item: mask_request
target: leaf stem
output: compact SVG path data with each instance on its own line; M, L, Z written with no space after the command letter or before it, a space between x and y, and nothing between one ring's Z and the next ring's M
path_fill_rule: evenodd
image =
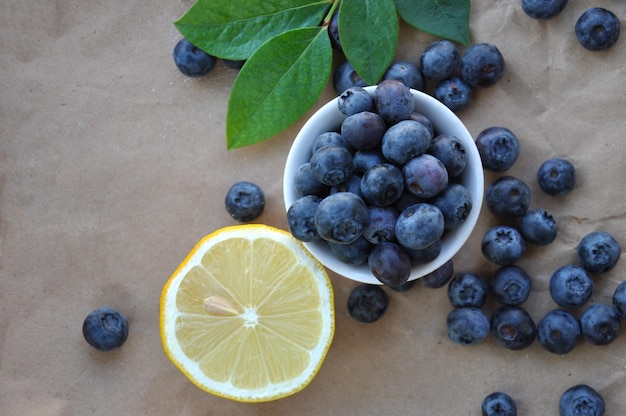
M328 26L333 15L336 10L341 2L341 0L334 0L330 9L326 16L323 20L322 22L322 26Z

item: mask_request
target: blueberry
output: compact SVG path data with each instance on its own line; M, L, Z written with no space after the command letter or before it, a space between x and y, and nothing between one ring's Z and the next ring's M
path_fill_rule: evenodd
M419 67L411 63L405 62L394 62L389 67L384 74L382 79L387 80L391 79L400 81L410 88L420 91L424 91L425 87L425 83L423 75Z
M524 12L530 17L535 19L544 20L553 18L559 14L566 6L568 2L567 0L521 0L521 6Z
M365 111L348 116L344 119L341 125L341 133L346 141L356 150L360 150L371 149L379 146L386 131L387 127L384 120L378 113Z
M414 280L410 280L405 283L398 286L388 286L390 289L396 292L406 292L413 288L415 285L417 281L417 279L412 279Z
M506 66L503 56L497 47L491 43L478 43L470 46L466 49L461 59L461 68L460 66L461 77L466 83L473 87L480 87L484 88L492 86L498 82L502 77L505 71Z
M434 127L431 120L425 115L419 112L413 111L409 117L409 120L417 121L423 125L427 128L429 132L431 137L434 137L435 133Z
M506 175L499 178L487 186L485 193L485 201L488 208L492 214L500 218L514 218L523 216L527 211L530 205L531 199L531 191L524 181L514 176Z
M346 60L341 63L337 66L333 72L333 78L332 80L333 86L337 94L341 94L341 93L349 88L356 86L364 87L368 85L354 69L350 62Z
M411 192L405 187L402 195L391 205L399 212L403 211L410 206L419 203L430 202L430 199L426 198L422 198L415 195Z
M520 350L528 347L535 341L537 334L537 330L536 325L528 312L523 308L519 306L506 305L499 308L494 311L491 319L491 332L498 344L508 349L515 350Z
M126 341L128 336L129 326L126 317L110 307L103 307L90 312L84 320L82 330L85 340L93 347L101 351L108 351L116 349L122 346Z
M394 209L390 207L384 207L370 206L369 211L370 217L369 224L365 229L363 233L363 237L373 244L377 244L386 241L395 241L395 223L399 213Z
M490 323L488 318L479 308L473 307L462 307L455 308L449 312L446 319L447 333L450 340L457 344L464 345L475 345L484 339L489 335L490 327Z
M178 69L186 76L196 78L208 75L214 68L218 58L208 54L192 44L187 39L182 38L176 45L173 51L173 58Z
M347 116L366 111L369 112L374 112L374 99L370 93L362 87L358 86L354 86L347 89L340 94L338 98L338 108L341 113Z
M339 192L351 192L357 195L362 198L363 196L361 192L360 188L362 177L354 174L345 182L334 185L330 188L330 195Z
M380 148L372 148L374 149L361 150L355 151L353 158L354 170L354 174L358 175L362 175L370 168L375 165L382 164L386 162L386 160L381 152Z
M294 177L294 186L298 197L309 195L313 195L323 197L329 194L330 186L323 184L314 177L311 168L310 163L306 162L298 167Z
M615 290L613 294L612 300L613 306L616 312L621 318L626 320L626 280L620 283Z
M585 269L578 265L574 264L568 264L559 268L552 274L549 284L549 289L552 299L561 307L570 309L579 308L589 301L593 293L594 287L594 281Z
M365 203L361 198L354 194L349 192L340 192L328 196L321 201L315 213L315 225L319 234L324 240L339 243L347 244L353 242L360 237L369 223L369 211Z
M475 140L476 145L480 155L483 166L486 170L497 172L502 172L511 168L519 157L520 147L519 141L514 133L505 127L494 126L483 130L478 135Z
M555 157L544 161L538 170L537 175L538 184L545 193L555 196L562 196L572 191L576 184L576 175L575 168L572 163L565 159Z
M568 388L561 396L559 402L559 412L560 416L603 416L605 413L605 402L601 395L596 390L589 386L584 384L580 384Z
M339 52L343 53L343 51L339 37L338 23L338 19L339 15L338 10L336 10L331 17L331 19L329 22L327 30L328 34L331 44L332 48Z
M621 324L617 312L610 306L597 303L591 305L583 311L580 317L580 323L582 335L587 342L593 345L608 345L616 339L620 331Z
M426 153L417 156L408 161L402 168L402 172L404 176L405 186L410 192L421 198L431 198L436 196L447 187L449 178L447 170L442 162L434 156Z
M444 220L443 215L437 207L431 204L425 203L420 203L410 206L400 213L396 222L395 233L397 241L403 246L410 249L423 249L440 239L444 231Z
M341 134L337 132L325 132L316 136L313 140L311 147L311 154L315 153L315 152L323 147L330 145L334 145L346 148L347 150L351 150L349 143L345 140Z
M496 300L501 303L507 305L520 305L528 299L532 288L532 280L526 271L521 267L514 265L504 266L495 271L490 281L491 290Z
M362 236L353 242L346 244L341 244L332 242L328 242L329 250L336 258L345 263L349 264L358 265L366 263L371 249L371 243Z
M382 287L377 285L361 284L353 289L349 294L347 303L348 311L351 317L361 322L370 323L377 321L384 315L388 307L388 296Z
M435 98L441 102L452 111L455 112L459 111L467 107L471 103L472 97L472 87L460 77L452 77L439 81L435 88L434 94Z
M545 210L537 208L528 210L521 218L519 224L519 229L526 242L541 246L547 245L553 242L557 236L558 226L554 217Z
M399 81L390 79L381 81L376 87L374 91L374 101L379 115L390 125L409 118L415 109L415 101L409 87Z
M420 64L423 75L428 78L437 81L452 77L456 72L459 67L461 59L461 54L457 46L449 40L437 40L428 45L421 54L420 60Z
M404 249L399 245L393 242L383 242L373 246L373 248L368 258L368 266L373 275L382 283L389 286L401 286L407 282L410 276L412 266L410 257Z
M561 309L555 309L547 313L537 324L537 337L538 341L543 348L549 352L556 354L565 354L573 350L581 336L581 331L579 321L570 313Z
M614 13L606 9L599 7L593 7L586 10L577 20L575 26L575 34L580 44L585 48L591 51L600 51L605 50L613 46L618 40L620 33L620 21Z
M511 396L503 392L493 392L485 397L481 405L481 410L482 416L517 416L517 408L515 403Z
M453 229L458 227L464 223L472 210L473 204L471 194L467 188L461 184L457 183L453 183L447 186L438 196L436 196L431 203L440 209L444 217L444 229Z
M439 159L447 169L449 178L454 178L463 173L467 164L467 156L465 147L459 139L455 136L447 134L439 134L431 142L428 152Z
M425 275L419 279L421 283L424 287L433 289L440 288L444 286L449 283L454 276L454 264L452 259L450 259L441 266L433 271Z
M449 302L454 308L465 307L473 307L480 308L485 302L487 298L489 289L488 282L477 274L464 272L456 275L449 282L447 291Z
M321 198L313 195L308 195L296 199L289 208L287 212L287 219L288 227L292 235L297 239L304 242L309 242L319 240L319 236L315 224L315 213L317 208L322 200Z
M577 257L580 265L589 272L598 274L605 273L614 268L621 255L621 246L617 241L610 233L603 231L595 231L584 236L579 243L577 247Z
M386 206L390 205L400 197L404 189L404 178L400 169L394 165L388 163L384 163L372 167L366 171L361 180L360 189L364 199L371 204L378 206Z
M248 222L253 220L260 216L263 211L265 204L264 193L258 185L245 181L240 181L232 185L225 198L225 207L231 217L240 222Z
M327 145L316 151L310 158L310 166L312 174L318 181L326 185L331 186L345 182L351 177L353 169L353 158L351 152L344 147L335 145Z
M426 247L421 249L415 249L405 248L409 254L411 258L413 263L420 264L428 263L432 261L438 257L441 252L442 246L442 242L440 238Z
M396 165L402 165L412 158L425 152L429 147L432 140L432 136L427 128L422 124L413 120L402 120L388 129L384 134L381 143L381 151L385 158Z
M487 230L481 242L481 249L482 253L486 259L498 265L503 266L511 265L521 258L525 251L525 242L522 236L518 230L510 226L504 225L496 225Z

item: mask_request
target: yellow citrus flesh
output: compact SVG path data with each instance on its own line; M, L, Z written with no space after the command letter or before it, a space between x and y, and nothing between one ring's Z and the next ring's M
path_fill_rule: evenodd
M172 275L163 289L161 297L160 329L164 349L168 357L195 385L212 394L242 402L260 402L273 400L294 394L308 385L319 369L330 346L334 332L334 310L332 286L325 270L288 232L264 225L247 224L222 228L201 240Z

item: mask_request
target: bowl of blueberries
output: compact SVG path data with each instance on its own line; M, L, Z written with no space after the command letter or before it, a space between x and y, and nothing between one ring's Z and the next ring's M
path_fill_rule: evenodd
M316 111L305 123L297 135L288 154L284 171L283 192L289 230L325 267L341 276L360 282L398 287L431 273L448 263L470 237L479 217L484 191L483 165L474 140L462 121L445 105L430 95L410 88L397 80L384 80L377 85L350 87Z

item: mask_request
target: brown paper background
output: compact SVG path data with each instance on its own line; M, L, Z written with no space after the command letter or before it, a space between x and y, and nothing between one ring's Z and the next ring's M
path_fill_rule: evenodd
M210 76L199 81L184 77L175 67L170 53L180 36L171 23L192 5L191 0L154 2L49 0L3 0L0 21L0 415L28 415L479 415L482 398L496 389L509 393L517 402L519 415L557 415L559 394L574 384L589 383L605 397L608 415L625 414L626 329L612 345L599 347L582 343L564 357L545 352L537 342L524 351L507 351L489 338L474 347L460 347L446 339L445 317L450 308L445 291L416 287L406 294L388 291L391 301L387 314L377 324L360 324L348 316L344 302L355 283L333 274L337 313L336 334L326 361L312 383L299 394L275 402L255 405L236 403L210 395L193 386L165 357L160 343L158 319L160 288L199 238L220 227L234 224L222 205L225 192L237 179L257 182L266 194L266 211L257 221L286 228L281 186L283 166L290 144L305 118L268 142L237 150L225 151L225 119L228 96L236 72L220 64ZM521 158L508 173L524 179L533 191L532 206L550 210L560 225L558 240L546 248L530 248L519 264L533 276L534 289L525 306L537 321L554 306L547 290L549 276L558 266L576 261L574 249L583 234L600 229L610 231L626 245L624 129L626 102L626 38L606 52L584 51L574 36L574 22L586 8L601 3L626 21L626 4L619 0L571 2L557 19L541 22L526 17L517 1L473 0L471 20L472 42L493 42L501 49L509 68L498 86L476 92L471 107L458 114L474 136L487 126L502 125L516 133L522 144ZM82 319L92 310L105 304L118 309L130 318L128 343L115 352L101 353L88 346L81 334ZM534 175L541 162L552 155L566 157L576 165L579 187L569 195L558 199L541 194ZM474 271L487 277L496 268L481 257L479 242L487 227L498 222L485 209L475 233L454 260L457 271ZM397 59L414 61L433 38L403 25ZM592 302L610 303L613 290L624 277L626 265L621 261L613 271L598 277ZM334 95L329 86L316 108ZM484 307L488 313L498 305L492 301ZM499 176L487 173L487 183Z

